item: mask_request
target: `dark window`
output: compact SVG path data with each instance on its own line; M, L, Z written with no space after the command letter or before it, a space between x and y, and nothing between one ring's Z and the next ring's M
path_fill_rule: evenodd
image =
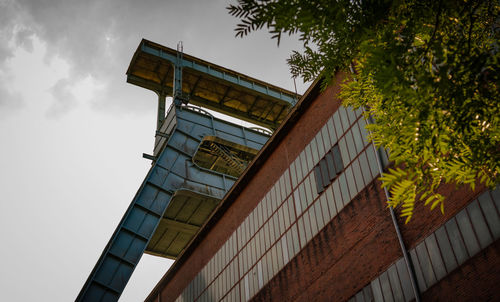
M325 157L327 164L329 176L329 182L330 182L335 178L337 174L334 162L333 155L331 151L329 151L325 156Z
M319 165L318 165L314 167L315 178L316 180L317 192L320 193L324 190L324 186L321 174L321 170Z
M327 168L327 166L326 159L324 158L320 160L319 164L321 172L322 180L323 184L329 184L330 182L329 172Z
M314 172L316 180L317 192L319 194L324 191L325 188L332 183L332 182L344 169L343 164L338 145L335 145L332 149L328 151L324 157L319 162L314 168Z
M341 157L340 152L338 145L336 145L332 148L333 158L334 156L334 161L337 173L337 175L341 173L340 172L344 170L343 162Z

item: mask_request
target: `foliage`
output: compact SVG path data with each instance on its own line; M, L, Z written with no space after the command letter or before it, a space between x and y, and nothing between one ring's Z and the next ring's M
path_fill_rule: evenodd
M392 196L388 203L392 207L401 206L401 215L411 219L416 201L422 201L432 209L438 207L444 212L444 197L436 191L442 183L467 184L473 189L478 182L492 187L500 183L500 135L499 68L500 4L494 0L451 1L442 0L412 1L340 0L336 1L280 0L239 0L237 5L228 6L229 13L242 21L236 28L236 36L244 36L253 31L266 27L279 43L282 34L298 34L304 45L303 53L294 51L288 62L294 76L301 76L306 81L322 76L325 87L337 71L347 71L354 65L357 73L350 75L351 80L344 83L341 95L344 106L367 107L366 117L374 118L374 123L368 125L374 143L389 150L395 168L390 170L381 177L384 186L388 187Z

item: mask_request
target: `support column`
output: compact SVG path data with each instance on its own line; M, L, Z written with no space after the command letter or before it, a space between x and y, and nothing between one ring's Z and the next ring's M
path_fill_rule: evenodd
M157 92L158 98L158 104L157 121L157 125L156 130L159 131L165 119L166 103L166 98L167 94L163 91L159 92Z

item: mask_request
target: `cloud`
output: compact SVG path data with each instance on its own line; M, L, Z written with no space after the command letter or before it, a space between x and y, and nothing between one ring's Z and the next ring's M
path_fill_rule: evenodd
M33 52L34 49L33 42L34 31L30 29L21 29L16 32L16 33L14 37L14 42L16 46L21 48L27 51L28 52Z
M13 112L22 108L25 104L19 92L13 91L5 85L6 81L3 81L3 77L0 75L0 117L5 118L9 116Z
M7 60L13 57L15 47L22 47L29 49L30 45L29 41L30 37L29 32L17 25L17 21L21 16L17 6L14 1L6 0L0 0L0 117L4 118L9 116L14 111L23 107L24 103L21 94L13 89L9 85L12 79L12 75L11 71L6 64ZM12 41L16 40L17 46Z
M70 81L66 78L58 80L50 89L55 101L52 103L47 111L46 115L51 118L57 118L68 112L77 105L76 99L72 91L72 86Z
M32 37L35 36L46 44L47 48L45 59L48 64L56 57L68 62L69 73L66 79L55 85L51 90L56 100L49 115L62 114L79 103L75 99L63 105L62 99L68 97L68 88L90 76L101 86L100 93L88 102L93 109L111 112L133 113L151 111L155 109L155 96L151 94L151 102L146 102L135 99L142 96L138 88L126 83L125 72L136 48L143 37L174 48L178 41L183 40L186 52L204 59L291 89L294 81L281 75L289 69L285 66L285 59L288 53L278 52L274 41L270 41L268 35L255 35L246 39L235 39L233 29L237 20L229 16L225 9L229 1L222 0L206 1L184 0L146 0L142 1L126 0L86 0L0 0L0 40L5 41L14 41L13 45L6 47L0 42L0 63L8 58L16 47L22 47L28 51L33 49ZM277 55L281 56L280 61L275 60Z
M15 2L10 0L4 0L0 2L0 63L0 67L3 67L7 59L13 56L13 52L14 48L10 42L13 38L15 34L17 21L19 17L19 10Z

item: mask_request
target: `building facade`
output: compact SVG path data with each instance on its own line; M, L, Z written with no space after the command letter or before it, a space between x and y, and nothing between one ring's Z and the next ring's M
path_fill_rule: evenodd
M500 190L458 188L443 185L441 191L447 196L444 215L419 205L409 225L398 219L398 225L412 264L406 264L398 237L379 182L378 155L384 167L389 164L385 152L376 151L366 139L365 121L360 112L341 107L337 96L343 75L339 73L333 83L323 92L318 82L313 84L226 195L209 219L150 294L145 301L385 301L410 301L416 299L410 276L414 275L420 300L500 300L498 287L500 276Z

